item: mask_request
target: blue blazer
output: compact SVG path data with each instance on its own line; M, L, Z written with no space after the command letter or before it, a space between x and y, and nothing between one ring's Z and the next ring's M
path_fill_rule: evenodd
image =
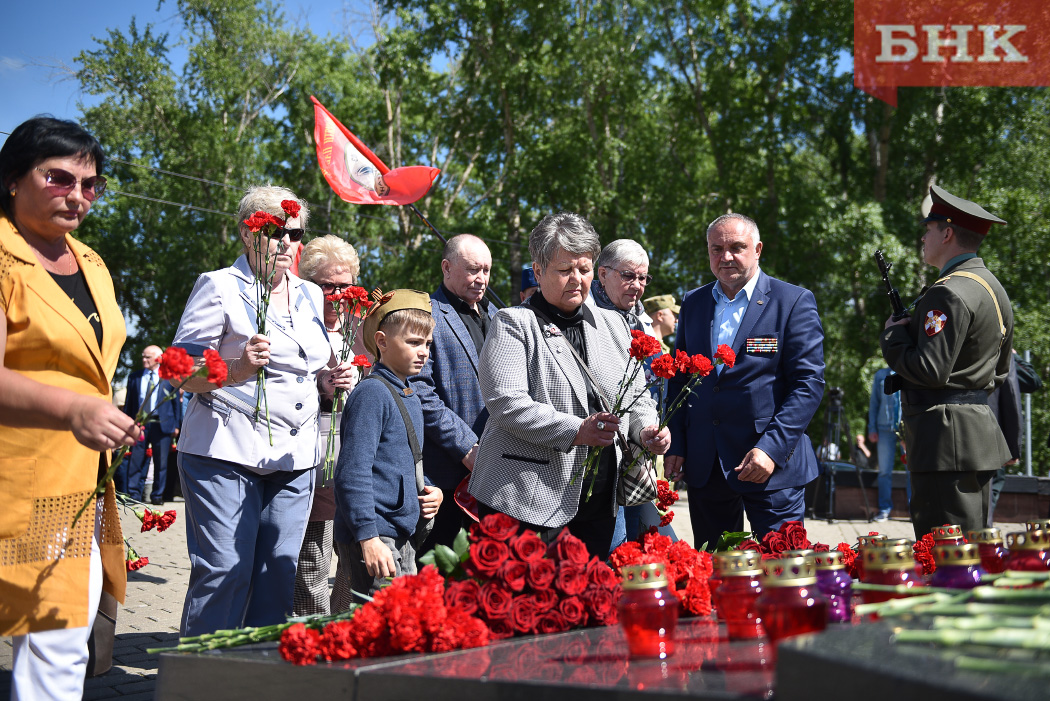
M158 424L161 434L170 435L180 426L182 418L181 403L177 396L175 398L158 406L157 412ZM140 410L144 397L141 396L141 379L146 371L141 369L132 373L128 379L124 410L126 414L134 418ZM154 391L158 403L169 393L173 391L173 387L169 381L161 379L158 386Z
M818 466L810 439L804 432L820 404L824 386L823 334L813 294L805 289L774 279L761 272L733 345L737 364L702 380L687 403L671 419L672 444L668 454L683 456L687 484L704 486L717 459L730 487L739 492L757 492L805 485L818 476ZM701 353L713 359L711 336L714 308L712 287L715 282L691 291L682 301L675 348L691 354ZM735 471L748 451L758 446L777 463L771 478L764 484L740 482ZM684 384L679 378L669 382L668 401L673 401ZM763 343L748 344L747 339L764 339ZM777 346L771 353L768 349L773 338Z
M423 464L426 477L445 492L450 493L468 473L461 460L478 441L488 417L478 379L479 360L477 351L466 327L440 287L432 295L432 313L436 322L430 356L421 373L411 379L411 386L421 400L424 419ZM495 308L490 304L488 310L490 318L495 315Z

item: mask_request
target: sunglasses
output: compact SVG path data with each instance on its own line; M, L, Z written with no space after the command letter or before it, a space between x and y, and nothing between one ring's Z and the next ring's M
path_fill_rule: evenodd
M348 288L353 286L353 283L344 284L324 283L319 283L320 288L325 295L340 294Z
M608 269L613 270L619 274L624 283L631 284L637 280L643 286L650 284L653 280L653 275L639 275L631 271L621 271L621 270L609 267Z
M305 229L299 228L291 228L279 227L273 234L269 235L270 238L277 239L282 239L286 234L291 242L297 242L301 241L305 233Z
M104 193L107 183L106 177L98 175L89 177L78 181L75 175L65 170L54 168L46 170L38 167L34 169L44 174L47 187L52 195L63 196L68 195L76 186L79 181L83 197L89 201L93 201Z

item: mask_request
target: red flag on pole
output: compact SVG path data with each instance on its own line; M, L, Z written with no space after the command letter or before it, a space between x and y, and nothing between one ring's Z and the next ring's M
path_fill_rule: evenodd
M315 111L315 140L319 165L329 185L345 201L356 204L408 205L414 203L425 195L440 172L437 168L422 166L408 166L391 170L366 146L333 116L315 97L311 96Z

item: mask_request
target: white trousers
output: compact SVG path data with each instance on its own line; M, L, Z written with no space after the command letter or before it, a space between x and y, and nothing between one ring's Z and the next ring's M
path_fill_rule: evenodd
M102 499L97 502L95 525L90 560L88 625L84 627L36 632L13 637L13 664L11 701L32 701L43 699L78 701L82 700L88 655L88 641L97 612L102 590L103 576L99 545L102 517Z

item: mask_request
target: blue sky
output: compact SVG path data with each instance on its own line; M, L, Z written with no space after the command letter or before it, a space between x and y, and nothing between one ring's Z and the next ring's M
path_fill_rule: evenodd
M49 113L61 118L78 119L78 102L88 97L81 94L76 81L65 77L62 67L73 68L75 56L82 51L96 47L93 37L103 38L110 28L126 29L134 15L140 28L151 22L160 33L166 31L176 38L180 27L175 3L169 0L158 7L157 0L107 0L101 3L65 0L11 0L2 11L5 21L4 41L0 46L0 91L5 96L0 102L0 131L9 132L24 120L40 113ZM281 4L288 17L303 17L317 35L344 34L344 4L350 8L351 16L360 19L365 2L357 0L291 0Z

